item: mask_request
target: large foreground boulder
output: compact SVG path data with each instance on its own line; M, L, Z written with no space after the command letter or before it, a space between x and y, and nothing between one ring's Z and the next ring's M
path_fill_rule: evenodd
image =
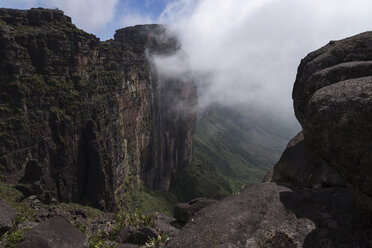
M357 208L352 196L348 189L344 188L304 189L272 183L262 183L252 185L238 195L226 198L199 211L193 222L189 222L182 230L177 237L171 240L166 247L172 248L181 247L215 248L230 247L238 247L260 248L265 247L276 248L280 247L333 248L368 247L372 247L372 240L370 231L372 227L372 219L371 214Z
M18 248L82 248L88 248L89 246L87 237L62 217L57 216L50 219L40 224L25 235Z
M333 168L355 187L367 195L372 196L372 75L372 32L367 32L339 41L333 41L320 49L311 53L302 60L298 70L297 76L293 91L293 96L295 112L297 118L303 127L305 139L311 150Z
M0 237L7 231L11 228L15 220L17 214L15 210L6 203L0 199Z
M295 185L314 188L320 188L334 186L339 186L343 187L347 185L347 183L342 176L311 150L305 141L302 130L290 141L277 164L268 172L263 181L266 182L280 182L291 183Z

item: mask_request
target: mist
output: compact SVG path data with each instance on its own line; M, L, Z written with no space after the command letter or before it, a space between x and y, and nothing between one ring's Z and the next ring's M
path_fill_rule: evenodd
M330 41L344 38L372 29L372 3L367 0L257 0L179 0L170 3L159 18L158 22L169 24L171 33L177 36L181 43L181 52L170 57L161 57L153 59L161 73L171 76L183 75L190 70L198 86L199 94L198 105L200 111L214 104L219 104L229 107L248 109L268 118L273 122L286 123L297 126L293 111L291 92L300 60L310 52L326 44Z

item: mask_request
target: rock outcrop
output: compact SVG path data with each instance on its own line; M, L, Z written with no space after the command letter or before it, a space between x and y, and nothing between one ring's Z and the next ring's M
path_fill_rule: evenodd
M213 204L217 201L216 200L204 198L197 198L185 203L180 203L175 206L174 211L174 217L180 222L184 224L190 221L197 213L199 211L209 205Z
M372 196L372 127L371 123L372 95L372 32L367 32L339 41L333 41L320 49L311 53L301 61L293 91L294 108L296 116L303 128L305 140L309 147L331 167L335 168L347 181L367 195Z
M356 207L353 199L348 189L336 188L329 188L316 190L312 189L302 189L289 185L279 185L275 183L262 183L252 185L238 195L226 198L199 211L193 222L189 222L180 232L178 236L171 240L166 247L173 248L180 247L196 247L200 248L215 247L247 247L251 248L272 247L320 247L324 248L333 247L345 248L354 247L372 247L370 232L372 217Z
M12 227L15 221L17 214L15 210L2 200L0 198L0 237Z
M18 246L18 248L65 248L69 247L82 248L89 248L88 238L82 233L68 222L67 220L62 217L54 217L43 222L33 229L26 234L21 242Z
M22 10L0 9L0 170L8 182L15 183L29 195L37 195L44 199L56 198L61 201L88 202L101 209L112 210L115 204L113 197L139 185L141 178L151 189L168 190L173 172L184 167L191 160L193 127L195 117L193 108L196 100L196 91L193 83L179 79L163 79L152 68L148 56L171 54L179 48L176 39L168 34L165 28L159 25L148 25L125 28L117 31L114 40L101 42L94 36L76 28L62 11L41 9ZM176 107L180 100L185 108L181 111Z
M304 140L303 132L298 133L288 144L280 159L274 167L268 172L263 181L266 182L275 182L290 183L299 186L315 188L320 188L334 186L346 187L347 183L344 178L312 151Z

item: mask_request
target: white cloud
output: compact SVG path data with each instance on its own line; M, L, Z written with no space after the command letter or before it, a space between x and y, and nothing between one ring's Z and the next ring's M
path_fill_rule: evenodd
M293 113L291 93L298 65L302 57L332 40L344 38L371 29L372 17L372 5L370 0L223 0L178 0L170 3L160 17L158 21L170 24L182 43L183 50L188 54L188 63L194 74L200 76L200 83L203 87L199 101L201 107L217 102L229 105L250 105L272 113L277 118L293 118ZM169 58L174 68L174 58ZM168 64L162 59L162 65Z

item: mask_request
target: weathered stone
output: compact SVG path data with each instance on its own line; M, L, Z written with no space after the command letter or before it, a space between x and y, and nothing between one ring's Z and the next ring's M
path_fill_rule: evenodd
M195 114L196 89L194 83L181 79L160 77L149 59L149 55L174 53L180 46L174 37L170 37L162 25L144 25L118 30L115 35L115 39L102 42L96 37L76 28L62 11L41 9L22 10L0 9L0 95L1 101L0 126L0 164L4 166L5 179L15 184L21 182L19 187L26 196L37 195L43 202L50 203L54 199L71 202L87 201L93 206L112 211L115 207L115 194L121 194L130 186L137 187L141 178L151 189L168 190L174 172L186 166L192 157L192 140ZM177 103L182 103L182 112Z
M297 76L293 91L295 113L304 130L305 141L313 152L323 159L328 165L336 170L347 181L367 195L372 196L372 166L370 162L372 158L371 114L372 106L372 32L367 32L339 41L333 41L320 49L311 53L302 60L298 70Z
M174 217L179 221L183 223L186 223L195 216L198 211L206 207L207 206L216 202L216 200L209 199L205 198L197 198L185 203L180 203L175 206L174 211Z
M145 244L148 240L152 238L156 238L159 234L153 228L149 227L142 227L136 228L132 226L127 226L119 233L118 240L123 243L127 243L139 245L145 245Z
M11 228L15 220L17 214L15 210L6 203L0 199L0 237L7 231Z
M336 170L329 166L318 156L312 151L304 140L303 132L302 131L294 137L288 144L280 159L276 165L268 172L263 181L266 182L282 182L291 183L295 185L316 188L335 186L341 186L346 187L347 183L342 176L338 174Z
M57 216L50 219L41 223L36 227L29 231L23 238L18 248L68 248L72 247L77 248L85 248L89 247L88 238L77 229L73 226L65 219L61 217Z
M172 248L183 247L196 247L200 248L219 247L248 247L252 248L271 247L302 247L311 248L315 247L330 248L371 247L372 243L370 232L372 225L372 217L370 213L357 208L350 191L345 188L303 189L288 185L281 185L274 183L261 183L252 185L237 195L226 198L199 211L193 222L186 224L177 236L171 240L166 247Z

